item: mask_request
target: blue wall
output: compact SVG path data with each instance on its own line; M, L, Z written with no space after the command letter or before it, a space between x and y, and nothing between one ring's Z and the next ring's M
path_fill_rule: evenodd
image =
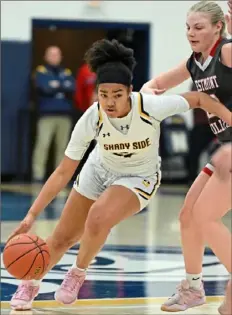
M17 169L19 165L18 163L19 155L18 148L19 140L23 142L22 149L23 151L28 150L27 137L28 139L28 121L27 116L23 117L23 122L22 126L19 126L18 121L20 110L25 109L29 107L29 84L31 69L31 42L20 42L2 41L1 46L1 63L2 67L1 72L1 138L1 175L10 174L14 174L19 173ZM25 160L21 166L20 172L25 174L27 166L26 159L27 154L23 154Z

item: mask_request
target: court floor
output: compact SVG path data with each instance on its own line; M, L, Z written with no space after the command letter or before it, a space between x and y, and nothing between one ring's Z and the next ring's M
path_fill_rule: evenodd
M164 314L171 314L169 313L160 311L160 306L152 303L146 306L134 303L134 305L124 306L126 305L110 306L78 306L70 308L64 308L60 307L54 308L41 308L39 307L31 311L20 311L20 312L1 309L1 314L23 314L27 315L36 314L47 314L56 315L54 314L61 315L67 314L84 315L117 315L115 314L124 315L138 315L145 314L149 315ZM217 309L219 303L211 303L206 305L183 312L180 314L190 314L199 315L197 314L205 315L218 314Z
M61 260L46 276L41 286L40 293L35 302L33 311L15 312L9 310L9 303L18 283L5 269L1 259L1 314L70 314L109 315L118 314L122 315L137 314L167 314L160 310L160 306L165 299L173 293L180 280L185 277L184 264L180 244L180 239L178 219L178 213L184 198L186 187L162 186L153 200L151 206L140 213L126 220L113 229L103 249L92 262L88 272L86 281L81 289L79 299L73 306L66 308L53 300L55 289L60 285L66 271L71 267L78 251L78 244L67 252ZM40 185L1 185L2 192L1 251L8 236L25 214L40 189ZM180 313L183 314L218 314L217 309L221 301L228 275L225 269L209 249L206 249L203 264L203 271L208 304ZM55 226L64 205L69 189L67 189L54 201L38 219L32 231L43 238L47 237ZM231 225L231 212L223 220L230 229Z

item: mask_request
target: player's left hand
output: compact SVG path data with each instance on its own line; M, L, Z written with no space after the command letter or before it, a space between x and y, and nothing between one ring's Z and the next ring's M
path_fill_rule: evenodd
M143 88L142 86L141 92L145 93L146 94L160 95L162 94L167 90L165 89L155 89L149 88L145 86Z
M229 6L228 12L231 16L232 14L232 0L230 0L226 3L228 3L228 8Z
M231 36L232 34L232 0L230 0L226 3L228 3L228 12L225 16L226 23L227 25L227 29Z
M34 215L33 215L29 212L26 216L20 223L14 231L12 232L7 241L8 242L17 235L29 232L35 220L36 219Z

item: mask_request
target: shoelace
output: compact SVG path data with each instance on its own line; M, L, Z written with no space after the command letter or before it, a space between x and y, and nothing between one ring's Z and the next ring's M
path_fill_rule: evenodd
M177 287L180 298L179 301L182 304L188 304L188 303L191 298L191 294L193 293L191 289L192 288L184 288L181 284Z
M185 287L181 284L176 287L176 288L178 292L173 294L169 299L169 300L175 298L176 303L177 302L180 302L181 304L185 304L188 299L184 299L186 298L186 292L187 293L188 296L189 294L188 295L187 291L190 289L184 288Z
M33 286L24 285L20 285L15 294L15 298L26 300L30 300L32 296L34 290Z
M75 274L70 271L69 271L66 276L62 284L62 288L64 288L66 290L70 292L75 291L76 291L77 288L81 281L80 280L80 276Z

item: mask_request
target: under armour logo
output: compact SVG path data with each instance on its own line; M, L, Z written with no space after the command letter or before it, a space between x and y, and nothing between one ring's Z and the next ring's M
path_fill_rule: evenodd
M127 126L121 126L121 130L128 129L129 131L129 125L125 125Z
M110 136L110 135L109 131L108 133L105 134L104 132L103 137Z

